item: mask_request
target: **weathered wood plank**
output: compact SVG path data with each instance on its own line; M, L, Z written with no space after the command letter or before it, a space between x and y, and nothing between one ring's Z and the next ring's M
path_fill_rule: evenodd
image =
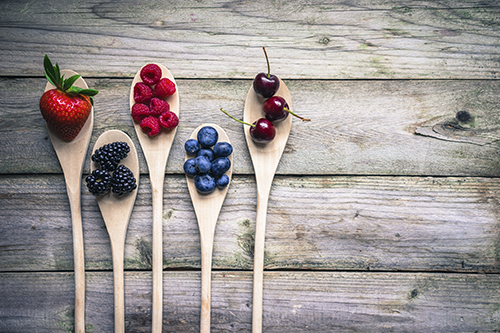
M493 332L500 328L500 312L499 275L408 273L363 273L329 272L321 273L299 272L266 272L264 276L263 326L264 332L369 332ZM14 333L31 331L42 332L70 332L72 328L72 317L73 277L71 273L0 273L0 331ZM219 271L212 274L212 332L242 331L248 333L251 329L251 272ZM164 332L199 332L200 286L200 272L164 272ZM112 274L108 272L87 272L86 323L88 332L113 332L113 299ZM148 332L151 325L151 274L143 272L125 272L126 332Z
M495 2L471 1L457 3L453 1L342 1L323 1L316 6L307 1L239 1L203 2L125 1L117 2L95 1L52 1L49 8L44 2L17 1L2 1L0 13L2 39L0 45L0 72L4 75L41 75L42 56L47 53L62 64L86 76L132 76L144 63L153 61L163 63L170 68L176 77L205 78L251 78L259 71L266 70L261 47L266 46L271 57L274 72L283 78L489 78L498 78L500 66L497 57L500 46L500 10Z
M500 180L487 178L391 177L290 177L278 176L274 181L269 204L266 237L266 269L364 270L484 272L500 273L499 248ZM61 175L35 177L7 176L0 177L0 271L73 270L70 212ZM213 259L213 269L252 270L253 230L255 221L256 193L254 179L235 175L220 214L216 229ZM200 268L199 231L184 176L167 176L164 189L164 268ZM148 178L144 176L140 179L141 184L127 234L125 252L125 268L130 269L151 269L151 192ZM109 270L112 265L108 234L94 198L83 189L82 210L85 245L86 268L93 270Z
M289 80L287 84L292 94L294 111L313 120L305 124L294 118L289 140L278 169L278 174L316 174L462 176L500 176L500 164L498 151L500 134L500 114L497 107L500 102L500 83L496 81L431 80L359 81L303 81ZM60 173L60 167L46 132L45 123L38 110L38 102L45 83L45 79L0 79L0 146L0 173ZM225 129L235 147L234 169L237 174L252 174L253 169L245 140L242 126L218 110L223 107L238 117L242 116L245 96L251 84L251 80L179 80L180 98L180 122L167 167L167 173L181 173L184 159L183 145L194 129L203 123L210 122L218 124ZM109 129L120 129L130 135L138 147L141 172L146 173L147 169L129 114L128 97L131 79L88 79L90 86L101 91L95 98L95 123L91 147L100 134ZM472 123L456 123L455 114L463 109L473 116ZM90 161L88 156L84 171L88 172Z

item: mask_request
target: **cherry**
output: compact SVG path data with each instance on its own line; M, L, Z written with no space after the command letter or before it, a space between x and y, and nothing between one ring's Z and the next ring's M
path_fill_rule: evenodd
M263 48L267 63L268 69L268 73L260 73L255 76L253 83L253 87L256 94L261 96L265 98L269 98L275 94L279 87L279 81L278 77L270 73L270 67L269 60L264 46Z
M272 122L265 118L261 118L252 124L252 126L249 131L252 138L255 142L262 143L267 143L273 140L275 136L276 132L275 128Z
M264 111L266 119L270 121L282 121L288 117L289 112L287 112L289 107L285 100L281 97L277 96L273 96L263 102L262 106L262 110Z
M233 119L245 125L250 126L249 132L251 137L254 142L261 143L267 143L273 140L276 134L276 130L272 122L265 118L261 118L256 121L252 124L247 123L230 115L226 111L221 108L220 110L228 116Z
M290 110L288 105L286 101L283 97L279 96L273 96L268 99L263 103L262 108L265 114L267 119L271 121L280 121L286 119L289 113L303 121L310 121L310 119L304 118L295 114Z

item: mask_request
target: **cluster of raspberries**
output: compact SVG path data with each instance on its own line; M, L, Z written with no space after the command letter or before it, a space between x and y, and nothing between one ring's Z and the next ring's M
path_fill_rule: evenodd
M97 163L100 168L94 170L90 175L85 178L88 191L95 196L102 196L110 192L110 191L119 196L129 193L137 188L136 180L131 170L124 165L118 163L128 155L130 148L126 142L115 142L104 145L95 151L91 158L93 162Z
M169 129L175 128L178 124L179 120L176 114L170 110L170 105L164 99L172 95L176 92L176 87L174 82L167 78L162 78L162 70L157 64L147 64L141 69L140 74L142 82L137 82L134 88L133 94L135 103L132 107L131 112L132 117L135 122L140 124L142 130L151 137L158 135L162 128Z

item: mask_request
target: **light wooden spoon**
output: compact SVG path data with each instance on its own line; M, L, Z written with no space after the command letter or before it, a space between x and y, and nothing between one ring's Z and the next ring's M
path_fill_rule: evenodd
M116 333L121 333L125 332L124 282L124 248L127 229L135 201L138 189L136 189L132 192L120 196L110 193L96 198L99 207L109 235L111 245L113 261L114 289L114 313L115 319L114 324ZM107 144L119 141L125 142L129 145L130 149L129 155L120 162L132 171L136 179L137 188L139 185L139 166L136 148L128 135L121 131L115 130L111 130L102 134L96 142L93 150L95 150ZM91 170L98 168L98 164L91 162Z
M222 189L216 188L215 191L209 194L200 194L197 190L194 183L194 177L186 176L188 188L197 219L200 232L201 250L201 304L200 327L200 332L205 333L210 332L211 293L211 275L212 257L214 236L216 223L229 186ZM198 131L205 126L210 126L216 129L218 133L218 142L226 142L230 143L228 136L222 128L214 124L203 124L194 130L190 138L196 139ZM231 167L226 173L231 181L233 162L232 153L228 158L231 162ZM193 157L186 154L186 159Z
M85 333L85 269L84 252L83 233L81 211L81 189L82 171L92 132L94 119L94 111L92 106L91 112L85 124L76 138L69 142L62 140L57 133L47 126L48 133L62 169L64 175L70 206L72 221L73 244L74 260L75 284L75 333ZM85 89L89 88L81 76L73 85ZM61 70L61 74L67 78L77 74L76 72L69 70ZM46 84L45 91L56 88L50 83Z
M152 234L152 262L153 286L152 301L153 305L152 318L152 333L160 333L162 329L163 305L163 248L162 244L163 232L162 225L163 217L163 185L166 165L177 128L169 131L162 130L156 137L150 137L142 131L140 125L134 122L134 126L148 166L152 192L153 219ZM176 92L165 100L170 104L170 110L179 116L179 97L178 88L176 84ZM135 84L141 81L139 70L136 74L132 83L130 93L130 109L135 103L133 96L133 92ZM169 70L164 66L157 64L162 70L162 77L168 78L175 83L175 79Z
M261 333L262 327L263 274L264 258L265 233L267 208L272 181L287 141L291 127L293 117L290 113L285 120L275 123L276 131L276 136L272 141L266 144L260 144L256 143L252 140L247 127L245 127L245 136L255 172L257 189L257 208L255 232L254 258L253 296L252 333ZM252 86L248 92L245 103L244 114L244 121L251 124L260 118L265 117L261 107L264 99L258 96ZM293 111L290 94L285 84L280 79L280 86L275 95L283 97L287 102L291 111Z

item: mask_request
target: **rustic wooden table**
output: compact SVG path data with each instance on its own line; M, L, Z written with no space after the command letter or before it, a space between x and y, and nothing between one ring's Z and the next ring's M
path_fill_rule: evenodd
M158 62L171 69L180 91L180 123L166 169L164 186L163 257L163 332L199 332L200 296L200 254L199 231L182 169L184 142L198 125L209 122L223 126L234 146L234 175L216 227L213 260L212 299L212 332L251 331L253 242L256 207L255 176L241 125L219 112L221 107L242 118L245 96L256 73L267 70L262 45L268 50L272 69L289 87L296 112L313 120L306 124L294 118L291 133L270 193L266 235L263 313L263 332L491 332L500 330L500 111L500 4L496 1L262 1L44 1L0 1L0 279L0 332L73 332L74 284L71 218L63 176L37 105L47 80L43 77L43 55L48 54L54 62L83 75L90 87L100 90L95 99L95 123L90 147L105 130L118 129L127 133L138 146L141 175L137 199L128 228L125 250L126 332L149 332L151 328L152 283L151 276L152 202L148 171L129 113L128 94L134 74L145 63ZM96 200L81 186L86 272L86 332L113 332L113 295L112 260L109 239ZM90 162L88 151L83 177L89 172Z

